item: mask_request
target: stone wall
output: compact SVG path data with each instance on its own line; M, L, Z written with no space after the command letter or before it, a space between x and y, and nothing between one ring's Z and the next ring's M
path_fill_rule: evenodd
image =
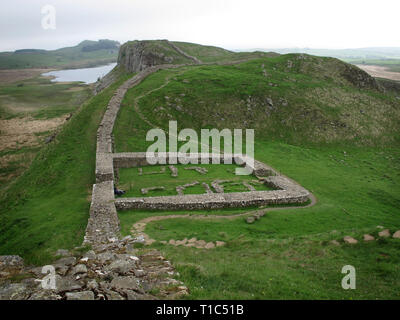
M284 204L303 203L309 200L309 192L293 181L279 174L273 169L267 165L261 162L242 155L214 154L194 154L190 155L173 153L165 153L161 155L155 154L148 160L152 163L155 158L160 161L166 164L175 163L175 159L178 157L185 160L195 159L199 162L206 158L211 163L212 159L219 158L222 163L226 162L240 164L243 166L247 164L253 169L253 174L258 177L265 183L279 190L212 194L186 195L151 197L125 198L115 199L115 205L118 210L138 209L161 210L183 210L216 209L238 207L245 207L275 204ZM113 153L114 169L122 168L137 167L149 165L144 152L139 152L135 153Z
M114 125L122 100L128 89L138 84L150 74L162 69L182 67L184 65L157 65L145 69L128 80L116 90L107 107L97 133L96 168L96 183L93 187L92 199L89 218L84 242L96 246L103 244L119 236L119 222L117 210L138 209L176 210L181 209L189 210L257 206L261 205L276 204L302 203L307 201L310 195L308 191L289 179L280 175L267 165L259 161L241 155L217 154L191 154L189 159L187 154L166 153L162 155L153 155L159 158L164 157L166 164L176 164L176 156L188 160L192 157L197 158L200 164L202 158L207 158L211 164L213 159L217 158L222 163L227 162L249 167L253 170L253 174L259 178L264 177L264 182L280 190L268 191L255 191L236 193L191 195L137 198L122 198L115 200L114 195L114 182L118 175L118 168L136 167L149 165L145 152L127 153L113 153L113 139L112 134Z

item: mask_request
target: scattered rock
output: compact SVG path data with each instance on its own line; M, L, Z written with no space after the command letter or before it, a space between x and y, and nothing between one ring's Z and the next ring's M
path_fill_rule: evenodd
M364 234L363 239L365 241L372 241L376 239L372 236L368 234Z
M69 300L94 300L94 293L91 291L83 291L79 292L70 292L66 293L66 299Z
M225 244L225 242L223 241L216 241L216 247L224 246Z
M390 235L390 231L389 229L385 229L381 231L377 234L381 237L390 237L391 233Z
M215 244L212 242L207 243L204 247L206 249L211 249L215 248Z
M82 264L79 264L75 266L72 271L72 275L83 274L83 273L87 273L88 270L87 269L86 265Z
M157 187L142 188L141 190L141 193L144 195L148 194L151 191L161 191L165 190L165 187L161 186L159 186Z
M246 223L251 224L255 222L255 218L252 216L246 218Z
M18 273L22 271L24 267L24 262L22 258L16 255L6 255L4 256L0 256L0 276L7 277L13 274Z
M357 244L358 242L359 241L349 236L345 236L343 239L345 243L352 244Z
M73 278L68 276L64 277L62 277L58 275L56 275L56 292L59 293L67 292L71 291L80 290L83 288L83 283L74 279Z
M21 283L11 283L1 287L0 288L0 300L24 300L28 298L29 294L25 285Z
M62 258L56 261L55 264L58 265L71 266L75 264L76 262L76 258L74 257L64 257L66 258Z
M94 279L87 282L87 288L91 290L96 290L98 288L98 284L96 280Z
M337 246L340 246L340 243L336 240L331 240L330 243Z
M393 238L400 239L400 230L396 231L393 235Z
M31 294L28 300L61 300L63 296L56 294L53 290L49 290L41 289L36 291Z
M115 272L122 275L128 274L135 266L135 263L132 259L131 261L125 260L115 260L117 261L113 261L110 265L105 268L106 271L110 271Z
M140 289L138 281L135 277L131 276L125 276L123 277L118 277L114 278L111 282L111 287L114 289L119 290L123 289L138 290Z

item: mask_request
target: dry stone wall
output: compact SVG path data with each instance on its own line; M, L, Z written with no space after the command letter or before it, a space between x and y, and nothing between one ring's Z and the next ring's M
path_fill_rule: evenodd
M303 203L309 199L309 192L294 182L280 175L264 163L241 155L217 154L213 153L209 154L199 153L190 155L174 153L155 154L159 163L176 164L178 159L186 159L186 161L196 158L200 164L202 159L207 159L211 164L216 158L221 163L235 163L242 166L249 166L257 178L264 177L263 182L280 190L268 191L253 191L238 193L209 193L197 195L184 195L172 196L114 199L114 182L118 173L118 168L140 167L149 165L145 152L125 153L113 153L113 138L112 134L114 125L122 100L128 89L138 84L149 75L161 69L180 67L184 65L158 65L147 68L131 78L118 88L109 103L97 132L96 171L96 183L93 187L92 199L89 218L84 242L96 246L102 245L119 236L119 222L117 210L138 209L176 210L183 209L189 210L255 206L273 204Z
M203 159L207 159L211 163L212 159L219 158L222 164L226 162L247 165L253 169L253 174L261 179L265 183L279 190L267 191L257 191L230 193L214 193L194 195L160 196L156 197L121 198L114 200L117 210L138 209L163 210L181 210L214 209L238 207L244 207L274 204L304 203L309 200L310 193L305 189L293 181L277 173L274 169L263 163L250 158L246 156L221 154L193 154L189 155L177 153L154 154L148 161L144 152L138 152L136 153L117 153L113 154L114 164L115 168L124 168L144 166L156 161L167 164L175 163L177 157L186 161L195 159L199 162Z

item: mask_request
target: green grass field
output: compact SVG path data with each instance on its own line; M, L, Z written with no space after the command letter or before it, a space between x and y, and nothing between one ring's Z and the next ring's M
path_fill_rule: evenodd
M209 185L215 180L229 180L222 184L225 192L245 192L250 191L241 182L246 182L253 186L256 190L272 190L268 186L259 183L255 176L243 176L235 175L235 169L239 166L232 164L223 164L217 165L209 164L181 165L174 165L178 170L178 177L173 177L168 167L159 165L142 167L142 175L137 168L123 168L119 169L119 180L118 187L126 191L124 197L160 196L169 195L177 195L176 187L189 183L198 182L199 184L187 188L183 194L205 194L205 188L201 185L203 182ZM166 190L154 190L145 195L141 193L141 188L158 187L164 187ZM205 175L191 169L187 170L194 167L204 168L208 171Z
M400 229L400 148L396 137L399 127L399 104L389 92L385 95L372 89L360 90L347 81L337 70L341 67L337 60L326 58L313 58L297 64L294 55L252 61L235 66L200 66L157 72L129 91L125 97L114 131L116 145L118 152L145 151L150 143L145 141L146 131L152 127L142 119L166 130L170 119L177 119L179 128L227 128L247 126L256 129L255 157L296 181L313 193L319 202L311 207L271 211L253 224L246 224L244 218L191 220L186 218L163 220L148 224L145 231L150 237L159 241L178 240L194 237L207 241L226 241L226 246L210 250L164 245L158 242L152 245L160 250L179 269L180 279L191 289L191 299L399 299L400 260L399 241L395 239L380 239L371 243L363 243L362 236L367 233L377 237L381 225L393 232ZM236 210L156 212L136 210L119 212L123 236L129 234L133 224L149 216L180 214L230 215L242 213L247 210ZM346 291L341 288L342 266L350 264L357 269L357 289ZM354 236L360 242L355 245L344 244L343 236ZM267 97L272 99L275 110L264 102ZM294 61L295 66L288 70L288 60ZM340 246L330 244L331 240L339 240ZM261 66L269 73L265 80ZM278 102L283 97L287 103Z
M205 211L119 211L122 235L129 235L133 224L149 216L178 214L209 215L203 219L169 219L148 224L145 231L156 240L182 239L193 237L208 241L224 241L227 245L210 250L169 246L156 242L149 248L157 248L176 266L181 279L190 290L192 299L399 299L400 271L399 239L381 239L368 243L362 242L362 235L366 233L376 236L382 226L393 232L400 229L400 149L399 145L400 107L395 95L389 92L383 93L370 88L360 89L347 73L343 64L335 59L293 55L262 58L237 65L225 66L194 66L157 72L126 93L114 130L116 152L145 151L151 142L145 141L146 131L154 127L167 128L168 120L178 120L178 128L254 128L256 132L255 157L296 181L313 193L318 200L316 205L303 208L290 207L270 212L253 224L247 224L243 217L232 219L212 219L212 216L237 214L258 208ZM29 169L0 198L0 254L20 254L30 263L46 263L56 249L73 247L81 244L88 217L90 189L94 183L96 132L105 108L114 91L129 75L122 75L116 83L84 104L63 129L54 143L47 145L40 151ZM133 187L130 195L137 195L138 188L148 184L169 183L170 176L150 175L137 176L136 169L121 170L121 186ZM353 265L357 271L357 289L345 291L341 287L343 265ZM346 234L360 240L356 245L345 245L342 239ZM185 172L181 180L189 183L194 172ZM215 169L217 176L227 174L222 166ZM339 240L340 246L332 245L330 240Z
M191 288L191 295L187 298L204 299L400 299L398 290L400 266L399 240L393 239L381 239L372 243L363 243L362 235L367 233L377 237L381 225L393 232L399 229L399 190L400 149L346 148L346 156L339 147L308 148L278 143L258 142L257 147L257 158L266 162L300 183L317 197L318 203L311 208L271 211L254 224L248 225L242 217L232 220L203 220L173 219L150 223L145 230L155 240L181 239L194 237L207 241L226 241L226 247L209 250L155 244L178 269L181 275L180 279ZM152 215L186 214L190 212L163 212L123 211L119 213L123 235L130 234L130 229L135 222ZM340 282L343 276L340 272L342 267L349 264L357 269L357 290L346 291L341 288ZM233 210L197 212L190 211L191 214L221 215L242 213L247 210ZM342 240L347 234L361 241L356 245L345 245ZM342 245L334 246L329 240L338 240Z

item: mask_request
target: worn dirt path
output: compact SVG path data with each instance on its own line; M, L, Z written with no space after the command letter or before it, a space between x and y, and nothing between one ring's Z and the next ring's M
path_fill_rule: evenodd
M142 219L137 222L132 226L131 233L137 236L143 236L145 243L145 245L149 245L157 241L151 238L148 234L145 233L145 229L148 223L156 221L181 218L197 220L210 220L225 219L230 220L235 219L240 217L249 216L253 214L257 211L264 211L265 213L273 211L285 210L292 209L301 209L308 208L314 206L317 202L317 200L313 194L310 194L310 203L304 206L278 207L268 208L256 210L249 211L244 213L229 215L200 215L180 214L159 216L155 216L149 217Z

